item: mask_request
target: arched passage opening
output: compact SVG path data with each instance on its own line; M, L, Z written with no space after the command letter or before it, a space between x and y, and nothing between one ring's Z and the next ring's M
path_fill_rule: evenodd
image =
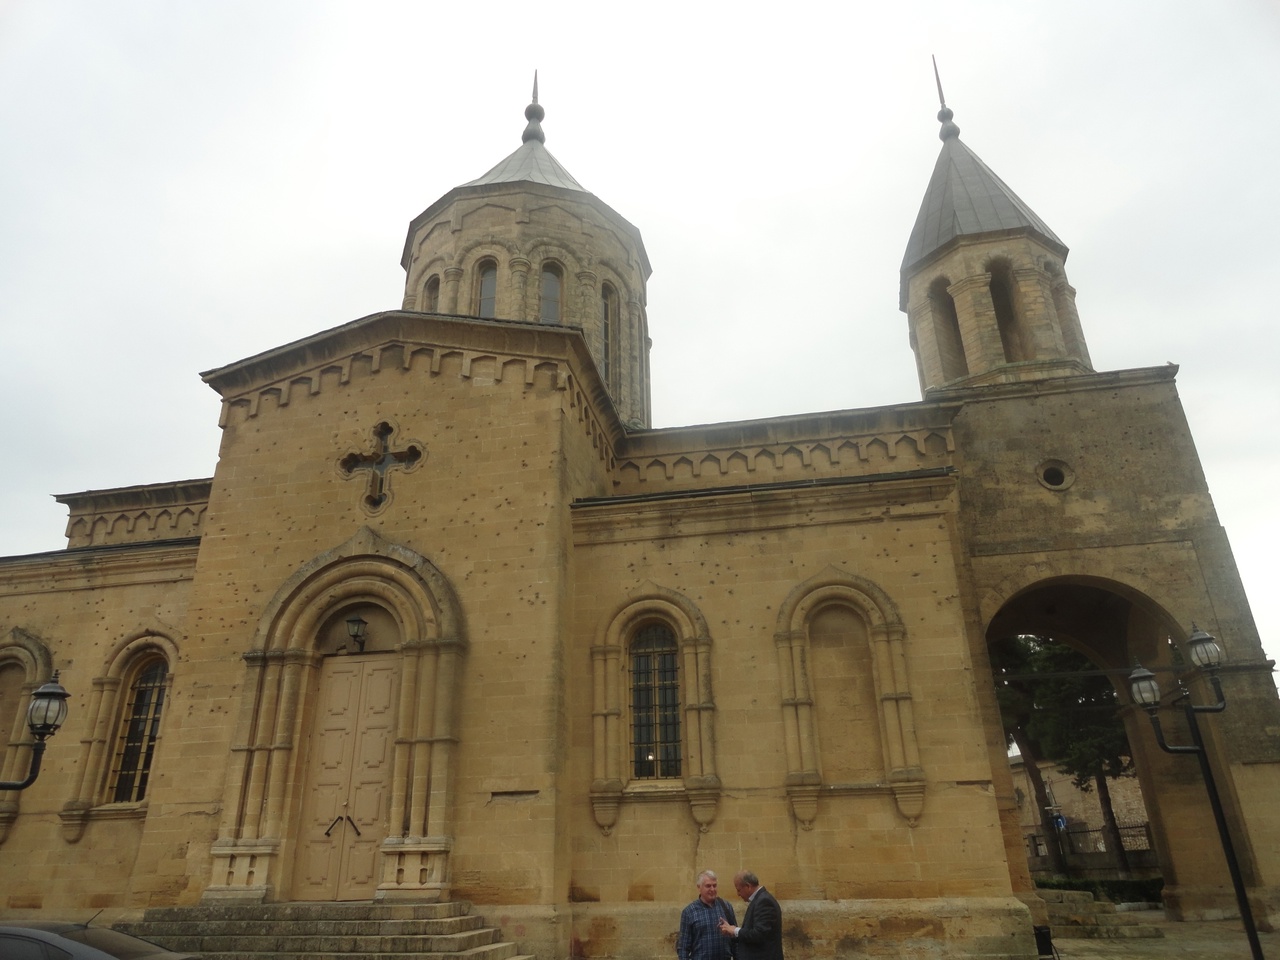
M1133 704L1126 679L1138 661L1157 674L1171 701L1183 689L1199 703L1213 702L1206 678L1182 652L1192 626L1142 592L1116 581L1084 576L1050 577L1023 587L1003 603L987 625L986 639L993 666L1000 663L999 648L1017 637L1033 637L1072 649L1087 658L1094 672L1107 678L1115 691L1118 718L1123 722L1150 826L1150 839L1164 883L1163 896L1166 908L1179 920L1235 915L1232 886L1199 767L1193 760L1164 753L1156 742L1145 712ZM1266 896L1248 826L1248 802L1239 789L1240 765L1231 762L1230 739L1239 734L1217 717L1204 724L1209 754L1233 836L1245 883L1264 901ZM1162 716L1170 742L1190 742L1180 711L1165 711ZM1014 851L1026 849L1022 836L1005 836L1012 872L1019 873ZM1006 817L1006 832L1019 817Z

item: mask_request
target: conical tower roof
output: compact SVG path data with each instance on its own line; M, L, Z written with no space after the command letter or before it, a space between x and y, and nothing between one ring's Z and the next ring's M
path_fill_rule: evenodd
M479 178L460 186L469 187L504 183L527 182L539 183L570 190L587 192L553 155L545 148L545 135L540 124L546 113L538 102L538 87L535 73L532 101L524 112L528 122L522 137L522 145Z
M520 184L538 185L535 190L547 187L579 195L582 200L598 208L601 213L614 221L633 237L646 278L651 270L638 230L609 206L581 185L547 149L541 123L546 113L538 101L538 81L535 73L532 100L525 110L527 123L523 133L521 146L480 177L457 186L433 203L410 223L400 264L408 270L413 239L420 227L461 197L477 196L521 190Z
M974 153L959 138L959 127L952 121L953 113L944 103L938 115L942 127L939 135L943 144L907 245L901 269L904 275L961 236L1029 231L1065 258L1068 249L1046 224Z

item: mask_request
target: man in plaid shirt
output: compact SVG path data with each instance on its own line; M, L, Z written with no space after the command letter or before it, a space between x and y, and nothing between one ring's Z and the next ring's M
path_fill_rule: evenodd
M734 955L734 940L720 935L719 924L722 918L732 925L737 925L733 908L728 902L718 897L718 881L714 871L706 870L699 874L696 883L699 897L684 908L681 914L679 934L676 943L677 960L730 960Z

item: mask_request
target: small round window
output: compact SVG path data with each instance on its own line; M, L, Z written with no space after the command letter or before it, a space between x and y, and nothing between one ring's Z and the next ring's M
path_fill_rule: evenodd
M1054 459L1042 461L1036 468L1036 475L1040 484L1048 489L1057 491L1067 489L1074 483L1075 473L1065 462Z

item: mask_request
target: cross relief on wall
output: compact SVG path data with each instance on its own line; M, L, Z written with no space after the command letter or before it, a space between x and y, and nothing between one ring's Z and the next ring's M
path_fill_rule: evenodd
M372 429L373 444L371 452L350 452L337 463L343 478L350 479L367 472L367 491L361 499L362 506L370 513L378 513L388 505L392 495L390 487L391 471L397 469L409 472L425 458L425 445L417 441L408 440L402 449L393 449L392 438L397 428L387 421L380 421Z

